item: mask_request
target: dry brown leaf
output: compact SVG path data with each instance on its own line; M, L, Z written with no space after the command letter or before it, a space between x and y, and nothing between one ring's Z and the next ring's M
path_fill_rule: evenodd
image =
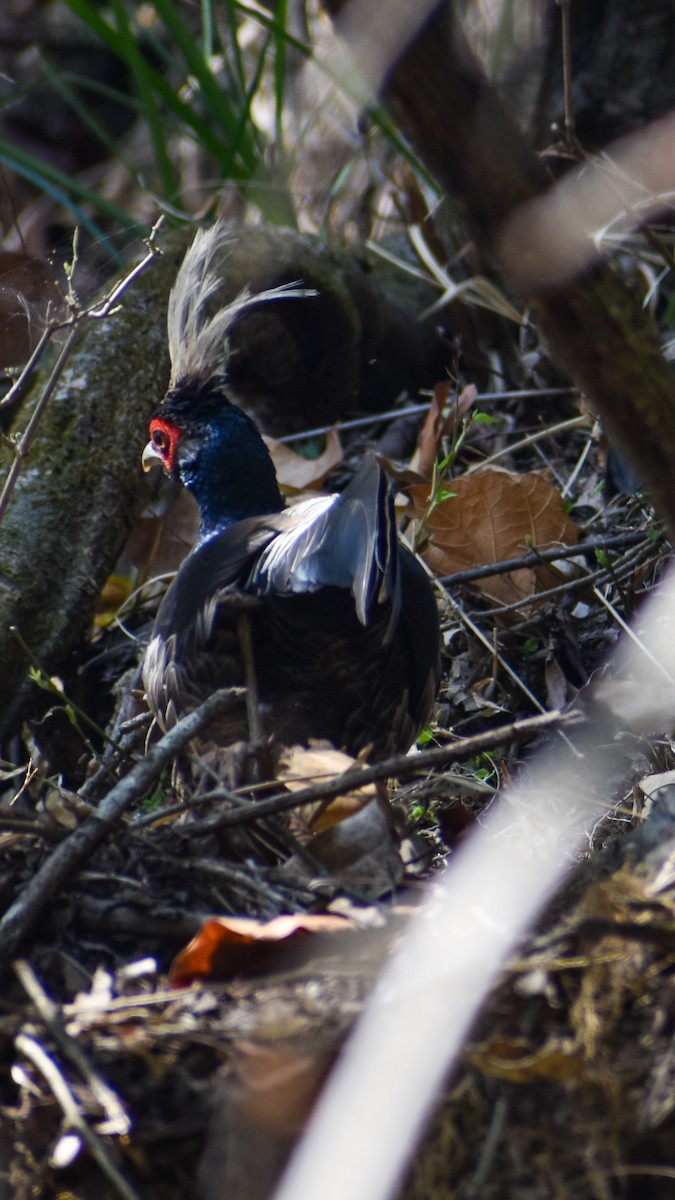
M361 900L369 902L390 893L403 876L403 866L399 846L399 840L390 817L383 804L372 801L358 811L321 832L313 834L306 846L307 853L322 865L329 874L338 878L343 885L348 881L356 884ZM303 864L295 855L291 862L297 861L298 869Z
M358 765L349 755L330 747L310 748L295 745L287 750L276 776L290 792L296 792L314 783L331 779ZM375 784L371 784L363 788L352 790L329 801L319 801L302 806L296 811L313 833L325 830L357 812L376 796Z
M543 550L559 546L575 545L578 540L578 528L565 511L561 496L554 486L539 472L519 474L492 467L451 481L452 496L442 501L424 521L424 531L428 540L420 548L420 552L429 565L441 576L488 564L522 556L533 549ZM533 568L521 568L508 574L489 577L476 583L483 593L498 604L510 604L529 600L537 592L560 582L559 577L551 567L538 566ZM427 485L414 485L408 489L416 515L423 517L428 507L429 490Z
M298 454L288 445L269 437L264 437L274 465L279 485L282 490L297 492L310 488L319 487L334 468L342 461L343 453L337 428L332 428L327 435L325 447L319 458L309 459Z
M309 935L331 936L353 930L356 926L350 921L341 916L314 914L282 915L264 923L251 918L211 918L205 921L198 933L183 951L179 953L172 964L169 975L171 983L178 988L198 979L225 980L237 975L256 976L280 969L287 969L298 964L298 941L305 941ZM303 945L301 957L306 957Z
M593 1059L600 1045L607 1042L629 1000L651 993L653 983L647 969L652 953L647 944L636 938L626 937L623 926L647 927L662 919L668 927L672 927L672 906L661 908L646 891L647 880L628 862L608 878L587 888L574 914L575 922L583 929L585 922L598 922L606 927L606 934L590 934L588 946L588 962L582 974L578 993L570 1007L570 1022L587 1059ZM611 928L617 924L616 934Z
M439 446L443 421L443 409L448 397L450 385L450 380L437 384L434 388L430 405L418 438L418 448L411 465L424 479L431 479L434 464L439 456Z

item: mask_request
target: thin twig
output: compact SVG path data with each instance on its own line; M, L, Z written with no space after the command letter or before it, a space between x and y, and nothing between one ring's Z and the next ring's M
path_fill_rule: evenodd
M429 402L389 410L337 423L338 431L359 429L381 424L393 419L399 419L409 416L426 414L429 409ZM543 397L557 397L574 395L578 390L573 387L560 387L539 390L535 389L521 389L476 394L476 403L491 404L514 399L534 399L540 402ZM337 426L328 425L287 435L277 440L284 444L290 444L312 438L327 435Z
M68 302L71 311L67 320L52 323L46 328L19 379L5 399L5 404L14 403L29 378L29 372L33 370L43 349L56 329L67 328L67 335L41 395L34 408L25 430L14 446L14 457L0 495L0 522L4 516L23 466L23 461L28 453L47 405L54 392L68 360L82 331L83 323L88 320L105 318L112 315L120 298L130 285L157 255L158 251L153 243L161 223L160 217L147 240L148 252L141 262L129 272L101 304L82 310L78 308L71 281Z
M127 273L101 305L88 308L82 313L83 317L97 320L111 316L118 302L131 285L146 269L149 265L161 252L156 244L156 239L164 220L163 216L160 216L153 227L146 241L147 253L141 261Z
M80 328L77 322L70 329L45 387L32 413L26 428L15 446L13 461L8 472L0 498L0 521L3 518L22 469L24 460L35 436L40 421L68 360L80 335Z
M647 539L644 530L616 535L610 537L602 536L590 539L572 546L562 546L546 550L528 552L520 557L486 564L442 577L437 581L445 587L467 583L520 569L583 555L599 550L604 550L632 546Z
M511 613L521 613L534 605L539 610L530 616L525 623L531 623L532 619L541 620L541 606L545 601L558 600L572 595L576 592L587 590L593 585L606 580L607 573L599 570L590 574L584 574L553 587L537 591L528 596L523 596L518 600L509 604L486 608L468 614L481 620L492 620L496 617ZM524 623L519 621L518 625L510 626L511 633Z
M490 619L520 610L534 603L538 605L545 601L571 596L575 592L611 584L617 587L638 565L645 569L650 563L649 552L645 558L646 543L640 547L638 552L613 564L611 569L600 568L596 571L583 575L551 588L538 591L530 596L509 604L480 610L478 616L482 619ZM512 633L532 621L532 616L525 621L509 627ZM653 555L653 562L658 561L658 555ZM538 612L536 619L541 618Z
M219 785L216 791L210 790L197 795L190 796L174 804L164 806L160 809L137 818L133 822L134 831L165 821L171 817L212 805L215 794L219 802L226 802L236 807L250 805L251 796L257 788L270 785L255 784L240 792L226 789ZM204 768L205 774L211 777L214 784L218 784L217 772L210 768L197 757L197 765Z
M573 78L571 46L570 0L557 0L561 9L562 27L562 53L564 100L564 115L566 142L569 150L576 154L580 154L580 149L576 134L573 95Z
M556 709L536 716L516 721L465 739L461 739L446 746L420 752L414 755L397 755L371 766L351 768L334 778L290 794L283 792L266 799L254 802L244 808L226 811L213 818L213 826L221 829L243 824L319 800L326 799L388 777L403 778L454 762L466 760L503 744L535 736L540 733L578 724L581 718L579 713L571 710L563 714ZM220 798L221 792L215 790L208 795L212 801Z
M52 852L0 920L0 971L15 953L19 944L31 932L48 902L99 845L133 803L147 791L166 764L214 718L239 702L243 691L239 687L217 691L196 710L185 717L156 744L111 790L98 807L75 831Z
M16 1050L31 1062L43 1077L64 1114L66 1124L79 1134L88 1147L99 1166L123 1200L140 1200L139 1195L123 1176L111 1159L103 1143L90 1127L82 1114L78 1103L58 1065L39 1042L33 1037L20 1033L15 1040Z
M52 818L44 814L34 817L17 813L9 815L3 812L0 818L0 831L33 836L48 842L60 842L71 832Z
M641 653L645 655L656 671L669 685L675 685L673 677L659 657L650 651L641 637L627 623L615 607L600 591L596 585L593 590L597 599L607 610L622 630L625 636L631 640Z
M39 340L19 375L7 393L0 402L0 412L16 404L20 398L40 358L51 338L60 326L55 323L50 323L43 330Z
M247 869L242 869L226 862L220 862L207 858L199 858L179 859L174 856L163 854L161 859L162 865L171 866L176 870L194 877L206 878L210 877L219 883L225 883L231 891L239 894L245 907L244 911L250 911L252 898L260 905L265 904L266 911L270 914L276 914L280 911L278 891L270 886L260 873L251 869L250 864Z

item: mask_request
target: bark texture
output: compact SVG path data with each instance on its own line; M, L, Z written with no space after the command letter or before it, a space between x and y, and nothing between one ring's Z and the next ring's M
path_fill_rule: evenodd
M164 389L169 372L163 317L168 291L184 249L184 242L154 261L126 292L118 312L109 318L87 323L46 409L0 529L0 736L12 731L30 690L27 659L9 628L15 625L38 661L47 671L56 672L90 625L97 597L128 535L142 495L142 475L139 458L147 422ZM38 377L17 423L23 429L48 377L49 366ZM7 468L11 452L3 449L1 467Z

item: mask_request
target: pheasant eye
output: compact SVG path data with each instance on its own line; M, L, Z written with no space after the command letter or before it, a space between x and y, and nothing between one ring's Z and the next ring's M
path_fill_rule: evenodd
M144 450L142 460L144 469L149 470L154 466L161 465L167 474L173 475L176 470L176 455L178 446L181 440L181 430L171 422L161 417L156 417L151 420L149 428L149 440Z

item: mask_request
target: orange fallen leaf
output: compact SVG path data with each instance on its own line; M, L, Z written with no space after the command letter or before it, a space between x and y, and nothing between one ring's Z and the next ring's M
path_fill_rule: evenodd
M429 490L427 485L413 485L408 490L416 515L424 519L424 533L427 539L420 547L421 555L440 576L523 556L534 549L542 550L577 544L579 529L567 514L560 494L544 475L534 472L519 474L492 467L452 480L448 487L453 494L440 502L427 517ZM511 604L529 600L539 591L560 582L559 576L551 566L535 566L476 581L476 586L489 598L499 604Z
M283 490L298 491L320 486L333 469L342 461L343 453L337 428L332 428L327 435L324 451L316 458L311 459L303 457L286 444L269 437L264 437L274 465L279 485Z
M308 956L308 947L298 945L310 936L329 935L353 931L355 924L344 917L324 914L296 914L279 916L267 922L261 922L251 918L217 917L207 919L195 937L174 959L169 975L172 986L182 987L197 979L224 980L237 976L258 976L277 970L295 967Z

